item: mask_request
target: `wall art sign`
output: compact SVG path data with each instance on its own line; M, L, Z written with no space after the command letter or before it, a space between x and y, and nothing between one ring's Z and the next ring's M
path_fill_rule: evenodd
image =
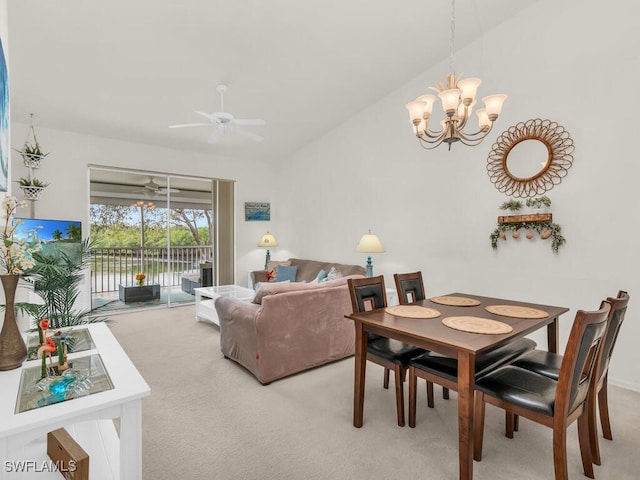
M270 202L245 202L245 221L270 221Z

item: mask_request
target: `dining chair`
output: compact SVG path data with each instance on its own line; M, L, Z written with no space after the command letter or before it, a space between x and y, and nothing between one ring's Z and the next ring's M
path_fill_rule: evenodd
M418 270L418 272L399 274L399 273L394 274L394 279L399 299L399 303L402 305L408 304L423 300L426 298L425 290L423 281L422 272Z
M426 299L426 291L424 286L422 272L418 271L413 273L393 274L400 305L402 305L414 303ZM433 382L427 380L427 394L428 402L432 407L434 403ZM443 399L449 399L449 389L443 386Z
M384 381L383 385L385 389L389 387L389 371L393 370L394 376L396 399L397 422L399 426L405 426L404 401L404 382L408 365L410 359L425 352L425 350L396 340L369 333L367 341L367 360L382 366L385 370ZM385 285L383 276L359 279L348 279L348 286L351 298L353 313L360 313L379 308L385 308L387 304Z
M616 298L610 297L606 299L611 305L611 312L602 350L601 358L597 373L594 378L592 395L589 404L590 441L594 464L601 465L601 460L598 441L598 432L596 414L596 397L600 415L600 419L604 438L612 440L608 403L608 370L612 354L621 326L624 321L628 303L630 298L627 292L620 290ZM513 365L535 372L555 380L559 379L563 356L558 354L536 349L523 355L516 360Z
M417 378L425 379L427 383L427 404L429 408L434 408L433 384L442 385L444 395L444 387L457 392L458 362L456 358L449 357L433 352L427 352L411 359L409 363L409 426L413 428L416 424L417 392ZM497 368L507 364L520 355L535 348L537 344L532 339L522 338L513 341L496 349L476 357L475 366L475 381Z
M589 433L589 423L587 406L591 380L596 375L611 305L606 301L602 301L599 310L589 312L581 310L577 312L569 337L562 363L558 381L532 371L512 365L503 366L480 378L476 383L474 436L474 459L481 462L485 411L485 404L489 403L503 409L510 415L518 415L553 429L553 451L555 480L568 480L568 474L566 452L566 433L569 426L577 420L579 442L584 473L588 478L594 478Z

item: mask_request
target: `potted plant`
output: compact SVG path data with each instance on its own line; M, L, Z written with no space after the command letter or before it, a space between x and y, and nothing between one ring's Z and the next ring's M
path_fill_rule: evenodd
M26 200L38 200L40 196L43 189L49 185L36 178L31 178L21 177L18 181L19 186L23 191L24 196Z
M34 144L25 143L21 150L17 150L21 155L23 159L24 165L29 168L39 168L41 159L45 157L49 153L43 153L38 143Z
M48 154L43 152L37 140L33 123L33 114L31 114L31 122L29 132L21 150L13 149L21 154L25 166L29 168L39 168L41 160Z
M55 329L104 320L100 318L91 318L91 309L77 309L76 301L83 290L81 285L90 262L92 244L89 239L84 239L81 244L80 250L76 255L57 250L43 250L33 253L34 266L25 272L24 280L34 286L34 293L40 297L45 303L37 305L39 312L35 315L36 319L48 318L49 327Z

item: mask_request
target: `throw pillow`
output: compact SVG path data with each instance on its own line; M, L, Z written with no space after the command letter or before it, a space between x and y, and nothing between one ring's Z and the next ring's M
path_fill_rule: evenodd
M269 261L267 265L267 274L266 274L268 282L274 282L278 281L277 278L277 274L276 267L279 265L288 266L292 265L290 261Z
M276 282L282 282L284 281L295 282L298 266L290 266L278 265L276 268Z
M342 273L333 266L332 266L330 270L327 274L326 280L324 281L329 281L344 277L343 276Z
M327 272L323 269L321 269L317 275L316 280L319 283L324 281L327 275Z

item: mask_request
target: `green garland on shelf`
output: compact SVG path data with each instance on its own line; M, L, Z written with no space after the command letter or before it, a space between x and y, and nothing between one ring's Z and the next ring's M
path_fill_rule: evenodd
M544 232L549 231L549 236L545 238L552 238L551 248L554 253L558 253L558 248L567 242L561 233L561 225L551 222L520 222L518 223L507 223L499 224L495 230L490 234L491 245L494 250L497 250L500 234L509 231L516 231L520 229L530 230L534 230L542 236Z

